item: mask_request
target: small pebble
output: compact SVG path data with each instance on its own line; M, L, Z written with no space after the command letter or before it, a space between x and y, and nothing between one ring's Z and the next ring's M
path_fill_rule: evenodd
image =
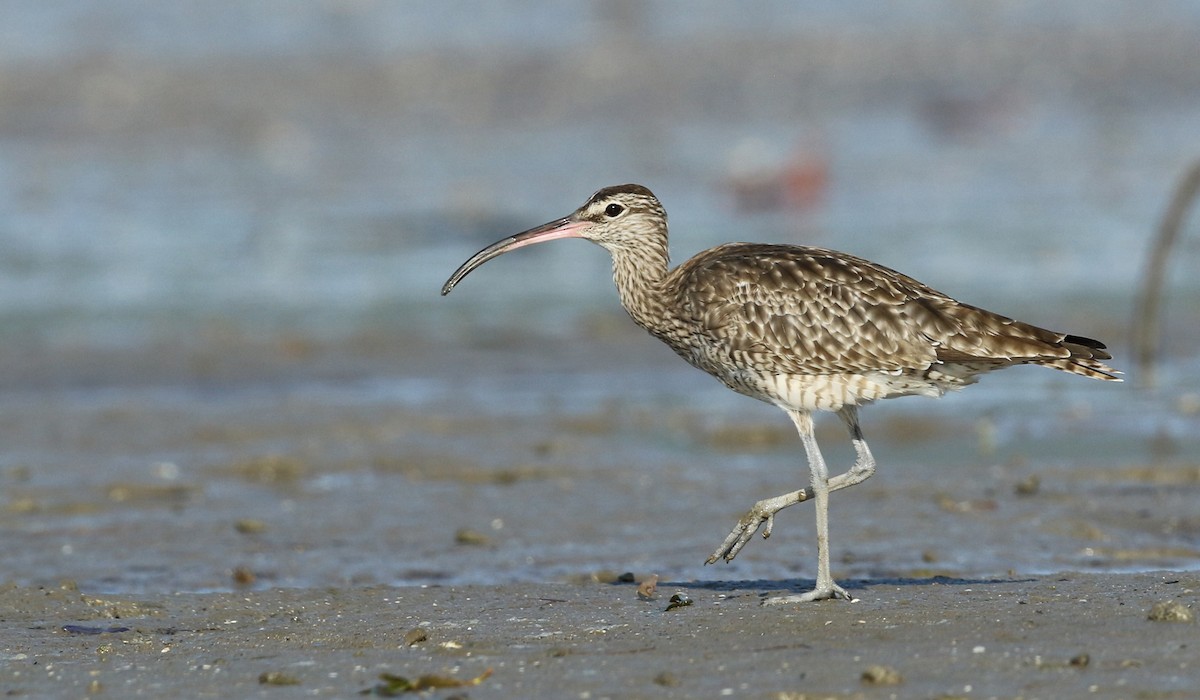
M259 675L258 680L260 684L277 686L300 685L299 679L278 671L268 671Z
M404 637L403 646L410 647L420 642L426 641L428 638L428 634L426 630L418 627L407 632Z
M893 667L882 665L871 665L864 670L861 677L862 681L870 685L897 685L903 682L903 676Z
M1149 612L1148 619L1152 621L1165 622L1193 622L1195 618L1194 613L1190 608L1183 604L1176 601L1164 601L1154 605Z
M256 580L256 576L254 572L247 567L241 566L233 568L232 575L233 582L240 586L248 586L254 584Z
M693 601L687 595L680 593L675 593L670 599L666 611L670 611L674 609L689 606L693 604Z
M266 523L260 520L249 518L238 519L234 524L235 530L241 534L262 534L267 528Z
M1039 475L1031 475L1017 483L1014 488L1015 494L1019 496L1032 496L1037 494L1040 489L1040 480Z
M656 590L659 577L656 573L645 580L638 585L637 594L640 599L645 600L651 600L657 597Z
M460 545L477 546L485 546L491 544L491 538L487 535L478 531L466 528L459 528L455 534L455 542Z

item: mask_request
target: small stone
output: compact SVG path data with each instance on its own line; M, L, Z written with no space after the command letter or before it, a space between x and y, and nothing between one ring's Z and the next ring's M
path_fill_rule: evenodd
M1017 483L1014 488L1015 494L1019 496L1032 496L1037 494L1040 489L1040 480L1039 475L1031 475Z
M411 630L406 633L403 640L403 646L410 647L420 642L426 641L428 638L428 634L426 630L418 627Z
M234 583L240 586L246 586L253 585L256 580L256 574L250 569L243 566L238 566L233 569L232 576Z
M1166 601L1155 604L1151 609L1148 616L1148 620L1159 622L1194 622L1195 617L1193 611L1185 605L1176 601Z
M267 528L266 523L260 520L249 518L238 519L234 524L234 529L241 534L262 534Z
M640 600L653 600L656 596L657 584L659 577L656 573L643 581L638 585L637 594Z
M466 528L461 528L455 532L455 542L460 545L477 546L485 546L491 544L491 538L487 535L478 531Z
M278 671L268 671L259 675L258 680L260 684L277 686L300 685L299 679Z
M862 673L861 680L865 683L871 685L897 685L903 682L903 677L895 668L888 666L875 664L868 667Z

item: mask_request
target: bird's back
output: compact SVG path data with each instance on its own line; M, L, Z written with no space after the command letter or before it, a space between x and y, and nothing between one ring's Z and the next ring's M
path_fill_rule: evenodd
M1099 341L1042 329L960 302L894 270L848 254L812 247L732 243L707 250L670 272L664 290L675 319L667 333L656 333L680 355L742 393L790 408L835 410L843 405L908 394L937 395L973 382L981 372L1017 364L1039 364L1097 379L1116 379L1116 371L1099 361L1111 358Z

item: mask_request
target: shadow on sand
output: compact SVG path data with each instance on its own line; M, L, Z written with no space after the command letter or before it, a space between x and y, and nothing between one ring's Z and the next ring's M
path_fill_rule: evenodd
M1007 577L979 578L963 578L938 575L930 577L912 578L897 577L893 578L839 579L838 583L848 590L864 590L879 586L928 586L935 585L958 586L977 585L981 586L1030 582L1037 581L1032 577L1017 578ZM769 580L765 579L750 580L668 581L659 582L658 586L717 591L738 591L789 592L802 593L812 589L816 583L814 579ZM636 583L614 582L614 585L625 585L636 586Z

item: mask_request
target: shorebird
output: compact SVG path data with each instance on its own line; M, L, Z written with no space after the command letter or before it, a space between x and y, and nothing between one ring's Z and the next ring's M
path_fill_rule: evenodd
M1120 372L1101 362L1112 358L1101 341L1047 330L960 302L894 270L843 252L805 246L729 243L704 251L673 269L669 268L667 215L659 200L644 186L629 184L600 189L572 214L499 241L476 253L455 271L440 290L444 296L480 265L508 251L555 239L582 238L603 246L612 255L614 280L622 305L634 322L665 343L689 363L717 378L732 390L779 407L792 419L804 446L810 474L809 487L756 502L705 562L732 561L760 529L769 538L778 511L811 498L815 502L818 566L814 589L803 594L766 598L765 605L852 597L832 579L829 560L828 494L860 483L874 474L876 464L858 423L858 408L879 399L910 395L937 397L975 382L982 373L1015 365L1039 365L1095 379L1118 381ZM831 478L812 431L814 411L835 411L849 431L857 458L849 470Z

